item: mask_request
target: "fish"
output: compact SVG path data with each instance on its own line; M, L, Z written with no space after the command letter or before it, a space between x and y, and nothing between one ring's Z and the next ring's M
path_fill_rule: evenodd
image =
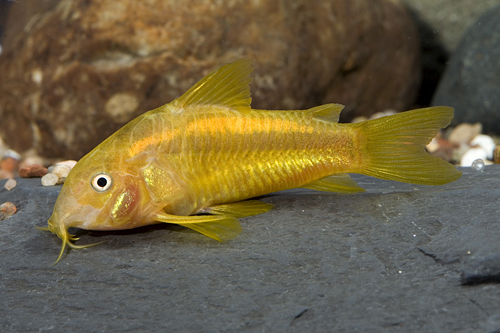
M267 212L274 206L251 198L278 191L294 188L301 188L340 193L356 193L365 191L348 174L354 173L407 183L430 185L442 185L456 180L462 175L455 167L442 159L428 154L424 148L441 128L447 127L453 117L454 109L443 105L398 113L394 115L358 123L338 123L340 113L344 106L340 104L327 104L304 110L270 110L252 109L250 90L252 63L250 59L239 59L213 71L172 102L142 114L122 127L78 161L67 177L58 196L47 227L39 228L54 233L63 241L56 263L62 258L65 248L80 249L94 245L76 245L77 237L69 233L68 228L73 227L89 230L121 230L161 223L177 224L191 229L220 242L235 238L242 230L238 219Z

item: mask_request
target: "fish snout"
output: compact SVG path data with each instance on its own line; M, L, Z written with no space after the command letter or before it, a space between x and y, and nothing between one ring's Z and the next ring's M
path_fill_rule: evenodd
M48 224L48 230L59 237L59 238L64 239L65 235L67 235L67 229L64 223L59 217L56 211L55 210L50 218L49 217Z

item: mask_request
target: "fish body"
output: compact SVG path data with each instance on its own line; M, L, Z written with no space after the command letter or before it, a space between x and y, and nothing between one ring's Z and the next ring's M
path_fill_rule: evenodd
M116 132L79 161L68 176L58 198L47 228L64 240L58 261L62 256L66 243L73 248L87 247L72 244L77 239L66 230L71 227L93 230L120 230L164 222L183 225L217 240L234 238L241 230L237 217L250 216L268 211L273 206L249 198L285 189L300 187L344 193L352 193L364 191L346 173L355 173L419 184L439 185L458 179L461 175L454 167L439 158L428 155L424 148L439 129L448 125L453 115L453 109L446 107L436 107L411 111L358 124L338 124L342 104L327 104L307 110L274 111L251 109L249 87L251 68L250 61L244 59L225 65L208 75L176 100L141 115Z

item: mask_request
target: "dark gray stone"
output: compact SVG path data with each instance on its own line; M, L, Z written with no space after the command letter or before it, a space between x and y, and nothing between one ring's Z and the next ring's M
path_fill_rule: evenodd
M15 203L19 210L16 215L0 222L0 332L65 331L81 332L112 331L227 332L233 331L292 332L362 332L366 331L431 332L500 332L500 285L490 278L480 280L477 276L490 276L498 268L500 229L500 166L494 164L481 172L465 169L461 179L445 186L431 187L397 183L361 176L354 177L368 191L362 194L341 195L303 190L290 190L260 198L277 206L270 213L242 219L243 231L240 237L226 243L219 243L194 232L172 225L161 225L120 232L78 232L82 237L76 244L107 242L87 249L67 251L60 262L53 266L62 242L54 235L33 228L46 225L60 187L41 187L39 179L18 179L18 186L9 192L3 188L4 181L0 181L0 203L7 201ZM475 281L463 280L473 276Z
M468 261L468 265L463 269L462 274L462 284L475 284L493 282L500 282L500 254L496 252L496 254L489 257L484 257L480 256L479 258L475 257Z
M466 34L458 48L452 56L440 83L433 101L432 105L446 105L455 107L455 116L452 124L481 122L485 132L500 134L500 86L499 82L500 72L500 5L481 16Z
M419 20L424 21L432 30L446 51L451 52L457 47L466 31L478 18L481 15L491 8L500 4L500 0L482 0L478 1L462 0L401 0L414 12L419 16Z

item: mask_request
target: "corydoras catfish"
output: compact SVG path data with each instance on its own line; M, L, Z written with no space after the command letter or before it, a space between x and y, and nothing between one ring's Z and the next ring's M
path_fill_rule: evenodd
M331 192L350 193L365 191L350 178L349 173L357 173L385 179L417 184L441 185L458 179L461 174L455 167L441 159L427 154L425 147L440 129L448 125L454 115L451 107L429 107L355 124L339 124L338 119L343 106L338 104L328 104L305 110L272 111L251 109L249 84L252 68L250 60L243 59L223 66L209 74L176 100L141 115L124 126L100 144L77 163L68 176L57 199L53 213L46 229L58 235L63 240L58 262L66 247L82 248L90 245L75 245L76 237L68 232L69 226L90 230L121 230L159 223L174 223L197 231L220 242L239 235L241 228L237 218L264 213L273 205L249 199L272 192L299 187Z

